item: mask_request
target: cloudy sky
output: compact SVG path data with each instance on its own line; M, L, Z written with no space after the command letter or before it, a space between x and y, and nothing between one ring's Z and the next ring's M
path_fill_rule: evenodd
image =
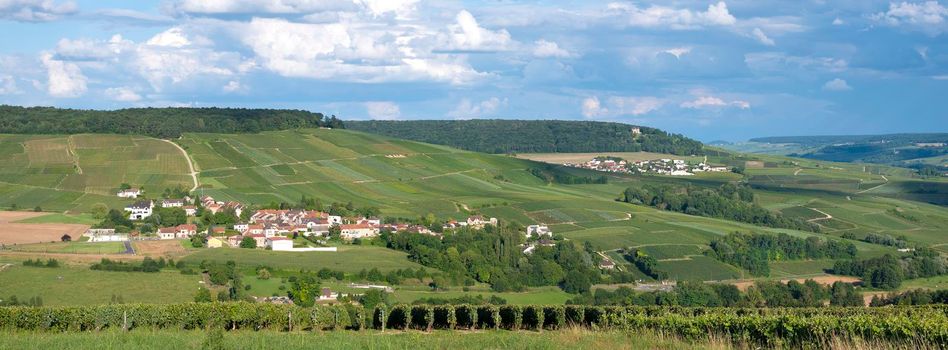
M0 103L103 109L143 106L217 106L294 108L334 114L344 119L458 119L481 118L562 119L617 121L657 127L705 140L743 140L754 136L948 131L948 5L944 1L800 0L663 1L659 2L558 1L292 0L75 0L0 0Z

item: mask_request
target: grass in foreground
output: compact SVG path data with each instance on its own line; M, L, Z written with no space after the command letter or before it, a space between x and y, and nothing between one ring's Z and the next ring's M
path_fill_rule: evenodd
M246 331L226 332L219 338L220 333L201 331L159 331L138 330L129 332L114 331L79 333L0 332L0 348L83 349L272 349L311 349L315 348L336 349L554 349L574 348L579 349L722 349L728 346L711 342L694 343L647 333L634 333L615 331L570 330L538 333L534 332L487 331L467 332L463 331L405 332L341 332L287 333L264 331L258 332Z

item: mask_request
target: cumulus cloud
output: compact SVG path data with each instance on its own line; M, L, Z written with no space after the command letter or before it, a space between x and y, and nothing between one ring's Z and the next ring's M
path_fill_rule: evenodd
M570 52L564 49L560 48L557 43L541 39L542 40L538 40L534 43L533 54L536 57L545 58L550 57L563 58L571 56Z
M500 51L510 49L513 42L509 33L505 30L501 29L494 31L481 27L474 16L466 10L462 10L455 16L455 23L448 26L448 33L446 37L442 39L445 50L470 51Z
M676 59L681 59L681 55L682 56L691 52L692 48L690 47L676 47L678 48L674 48L663 50L660 52L666 53L672 55L676 57Z
M131 88L127 87L117 87L115 88L109 88L104 91L106 95L113 100L123 102L135 102L139 101L143 98Z
M775 45L775 41L770 38L759 28L754 28L751 34L753 38L757 40L761 43L768 46L773 46Z
M845 24L845 23L841 18L837 17L832 21L832 24L837 26Z
M80 68L75 64L54 59L52 53L44 53L41 57L42 62L47 71L47 92L54 97L70 98L82 96L87 91L87 78L83 74Z
M15 79L11 76L7 75L0 75L0 95L4 95L15 94L20 92L17 87Z
M616 96L609 99L612 112L617 115L629 115L638 116L650 113L662 107L667 102L663 99L650 96L628 96L624 97Z
M829 91L845 91L852 90L852 88L845 80L838 78L833 79L827 82L823 85L823 89Z
M750 109L750 103L743 100L726 101L718 97L704 95L706 96L699 96L694 100L684 102L680 104L681 108L697 109L714 108L719 108L734 107L742 109Z
M245 87L240 82L233 80L232 80L222 87L222 91L229 93L241 91L245 90Z
M354 5L353 1L345 0L179 0L172 6L179 12L210 15L223 14L292 14L351 9Z
M475 118L494 114L500 107L507 105L508 102L506 98L502 99L496 97L492 97L477 104L466 98L462 99L458 106L446 115L453 118Z
M898 3L890 3L889 9L884 12L880 12L870 16L874 20L880 23L891 26L903 26L909 29L923 32L933 36L938 35L948 30L948 24L946 24L946 17L948 17L948 9L940 4L936 0L917 3L904 2Z
M374 101L364 103L368 116L373 119L388 120L398 119L401 115L400 108L397 104L389 101Z
M726 3L722 1L717 3L709 5L706 11L702 12L657 5L652 5L646 8L641 8L635 5L622 3L610 3L608 9L627 15L628 25L639 27L654 28L668 28L677 30L688 29L694 29L712 26L731 26L737 23L737 19L729 13Z
M72 1L68 1L62 2L50 0L2 0L0 3L0 18L26 22L44 22L56 20L63 16L75 13L78 9L77 5Z
M582 102L582 112L583 116L588 118L592 118L604 115L608 113L608 109L602 107L600 101L596 96L585 98Z

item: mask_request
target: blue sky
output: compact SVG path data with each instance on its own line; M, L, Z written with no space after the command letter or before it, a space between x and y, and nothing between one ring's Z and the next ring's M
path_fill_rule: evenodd
M104 109L144 106L213 106L297 108L337 115L344 119L450 119L497 118L603 120L653 126L704 140L743 140L755 136L948 131L948 4L937 1L853 1L799 0L618 2L580 1L268 0L69 1L51 0L0 0L0 103Z

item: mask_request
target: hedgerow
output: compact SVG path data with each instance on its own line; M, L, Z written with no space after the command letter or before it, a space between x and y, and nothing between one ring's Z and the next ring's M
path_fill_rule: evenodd
M729 338L737 342L770 346L789 345L805 347L823 347L835 338L858 339L869 341L898 341L930 344L936 347L948 347L948 305L887 308L835 307L813 308L734 308L628 307L512 305L495 306L449 305L396 305L390 309L379 307L368 313L357 305L316 306L308 308L291 305L235 302L231 303L198 303L155 305L125 304L73 307L0 307L0 330L50 332L82 332L107 330L158 329L184 330L201 329L292 331L359 330L370 328L379 330L436 329L491 329L528 330L559 329L567 325L581 326L593 329L648 330L690 339L699 339L713 335Z

